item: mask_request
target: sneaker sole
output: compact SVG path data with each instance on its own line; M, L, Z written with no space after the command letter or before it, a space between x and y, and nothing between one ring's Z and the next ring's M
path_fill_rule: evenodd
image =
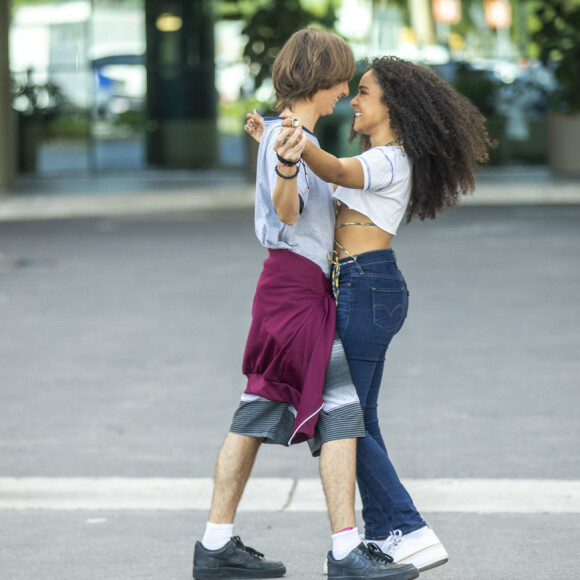
M446 559L435 563L431 563L421 569L417 568L418 572L425 571L443 564L448 560ZM323 575L328 575L328 565L326 560L323 565ZM405 564L413 564L413 562L405 561L396 563ZM419 574L415 576L409 577L411 579L416 578ZM355 577L358 578L363 578L361 577ZM342 579L345 580L350 580L348 579Z
M440 566L448 562L448 558L445 558L427 565L417 570L421 571L419 572L424 572Z
M419 577L419 571L414 568L407 571L394 570L390 573L371 577L367 576L353 575L346 576L342 575L338 576L327 576L330 578L341 580L363 580L371 578L373 580L414 580Z
M444 564L448 561L448 555L443 545L439 544L420 551L396 562L398 564L413 564L420 573L440 566Z
M276 568L269 570L245 570L233 568L222 568L197 571L194 568L193 577L196 580L227 579L231 580L244 579L249 579L276 578L284 576L286 569L283 565L282 567Z

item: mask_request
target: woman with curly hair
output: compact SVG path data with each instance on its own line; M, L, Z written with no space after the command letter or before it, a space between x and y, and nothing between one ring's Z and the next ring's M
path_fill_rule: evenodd
M428 68L394 57L372 59L351 102L354 113L350 142L359 134L362 154L352 158L336 158L304 138L296 145L287 140L295 129L286 120L274 148L282 158L301 156L310 169L323 180L338 185L334 193L338 206L335 239L333 278L337 310L337 330L342 340L355 386L363 409L366 434L357 444L357 478L362 500L366 539L376 543L397 562L413 563L420 572L444 564L449 557L441 542L420 515L391 462L379 427L377 403L387 347L406 319L409 292L390 244L402 220L434 218L438 212L457 204L461 195L474 191L474 166L488 160L488 149L492 144L485 126L485 119L476 107Z

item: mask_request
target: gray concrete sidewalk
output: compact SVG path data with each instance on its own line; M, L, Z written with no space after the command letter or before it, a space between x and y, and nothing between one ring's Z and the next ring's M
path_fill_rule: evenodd
M187 580L191 580L192 555L196 532L204 527L207 514L200 512L115 512L107 511L61 512L15 512L2 513L3 525L0 529L0 556L3 580ZM569 515L552 516L494 515L457 515L437 514L429 519L436 529L445 531L445 542L451 558L446 565L421 574L421 580L574 580L578 578L577 549L573 539L577 533L578 517ZM247 545L264 550L267 558L283 560L287 569L286 580L327 580L322 573L322 563L330 545L326 514L285 514L241 513L237 524Z
M6 221L0 225L0 249L8 258L0 269L0 478L42 478L43 508L32 504L25 485L17 487L17 501L0 510L0 579L8 580L190 579L192 550L206 523L210 479L216 456L244 385L240 364L250 319L252 299L265 252L255 238L251 208L230 211L178 211L157 215L58 220ZM521 205L472 205L445 212L433 221L415 221L401 228L396 240L397 259L409 283L411 306L405 325L390 347L379 404L383 432L400 477L421 485L412 491L419 508L451 553L449 563L424 575L431 580L577 580L580 513L567 490L579 490L580 316L578 255L580 246L580 205ZM331 544L327 518L319 503L309 511L258 510L239 513L235 530L247 544L287 563L289 580L323 580L322 561ZM267 478L296 480L295 500L301 500L300 483L317 480L318 464L301 445L287 450L265 445L252 472L257 484ZM85 478L96 478L114 504L79 503L90 490ZM157 477L169 481L170 488L154 489L164 503L153 509L148 494L136 506L135 488L151 491ZM436 491L434 479L452 479L455 487L444 504L440 493L434 504L421 490ZM506 506L481 511L502 489L519 494ZM487 187L508 188L506 177L486 175ZM178 509L165 509L179 487L184 495ZM119 477L125 494L118 497ZM466 486L475 491L465 500ZM214 183L209 192L222 192Z
M219 209L235 209L251 207L254 200L254 187L243 173L208 171L204 172L180 172L129 174L97 178L93 179L23 180L12 195L0 197L0 221L163 214L187 211ZM475 194L464 198L462 203L474 205L521 204L580 204L580 179L556 178L543 166L508 166L483 168L477 174Z

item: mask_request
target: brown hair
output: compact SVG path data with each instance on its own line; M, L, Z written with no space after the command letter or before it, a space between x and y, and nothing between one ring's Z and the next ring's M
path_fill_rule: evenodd
M327 89L337 84L351 79L355 70L355 61L352 51L347 43L335 34L326 31L313 28L307 28L294 33L286 42L276 57L272 71L272 78L277 100L274 110L279 111L291 107L300 100L310 100L320 89Z
M445 80L430 69L395 57L373 58L367 70L372 70L376 81L382 91L382 102L388 107L391 127L397 137L403 140L404 149L413 162L411 198L406 213L407 223L414 217L424 218L434 218L439 211L457 204L461 195L473 192L475 184L473 171L476 165L487 162L489 158L488 150L497 144L489 137L486 127L486 120L477 107L457 91ZM370 138L360 134L359 143L363 151L370 148ZM351 130L350 142L358 134Z

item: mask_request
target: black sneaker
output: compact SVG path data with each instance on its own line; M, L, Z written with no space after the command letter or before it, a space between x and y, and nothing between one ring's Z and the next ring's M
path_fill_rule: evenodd
M286 567L280 562L264 560L264 555L250 547L246 547L238 536L233 536L224 547L218 550L208 550L198 541L195 546L193 565L193 578L198 580L215 579L274 578L283 576L286 572Z
M335 560L330 551L328 555L328 578L337 578L343 580L378 579L399 580L412 580L418 577L419 573L415 566L411 564L394 564L392 558L381 551L379 547L373 543L366 544L361 542L358 547L353 550L342 560Z

